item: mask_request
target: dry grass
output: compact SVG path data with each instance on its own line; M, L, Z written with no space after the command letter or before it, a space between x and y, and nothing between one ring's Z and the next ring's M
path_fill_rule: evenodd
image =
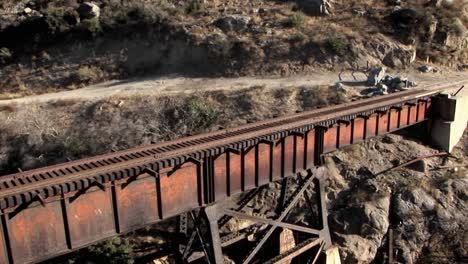
M0 112L0 152L0 174L14 171L18 168L29 169L46 165L129 148L219 129L231 127L246 123L284 115L317 107L341 102L346 99L330 87L309 87L294 87L269 90L261 86L239 91L219 91L190 95L164 96L136 96L129 98L114 97L94 102L87 102L75 100L56 101L44 104L21 104L4 106Z

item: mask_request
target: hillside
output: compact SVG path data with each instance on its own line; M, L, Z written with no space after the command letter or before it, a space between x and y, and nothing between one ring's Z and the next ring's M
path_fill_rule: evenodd
M0 5L2 15L0 19L0 98L9 98L75 88L108 80L151 75L173 75L210 77L219 76L243 76L276 75L287 76L310 73L319 70L337 71L343 69L365 70L372 66L382 64L395 69L411 69L419 67L423 63L433 63L439 70L454 71L466 69L468 62L468 6L466 0L442 1L351 1L337 0L333 1L315 0L282 1L264 0L252 1L188 0L120 1L112 0L98 1L88 5L75 0L60 1L38 0L27 1L1 0Z
M246 124L384 94L409 89L468 80L468 0L134 0L0 0L0 176L93 156ZM327 206L333 242L339 248L343 263L385 263L390 230L394 231L397 263L465 263L467 257L468 129L452 154L446 158L433 158L418 162L419 166L387 171L395 165L439 151L427 145L417 130L382 136L329 153L323 157L329 174L326 183ZM175 223L172 219L46 262L47 264L80 263L174 263ZM279 183L262 188L257 200L247 206L248 210L266 209L273 205L259 202L280 195ZM367 83L370 69L377 69L383 76L374 86ZM297 212L289 220L300 224L301 212ZM383 83L387 78L395 87Z

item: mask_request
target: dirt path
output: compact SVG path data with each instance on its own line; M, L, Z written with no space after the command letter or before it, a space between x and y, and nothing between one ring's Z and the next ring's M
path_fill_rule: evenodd
M89 86L81 89L31 96L8 100L0 100L0 104L43 102L61 100L97 100L109 97L126 97L134 95L147 95L149 96L185 93L186 94L206 91L227 90L236 90L245 89L256 86L262 86L272 89L310 85L330 85L339 81L359 83L365 80L366 76L362 73L342 72L344 73L318 72L316 73L302 76L282 77L251 77L229 78L189 78L176 76L174 77L159 77L109 81L104 83ZM398 75L406 77L417 82L419 87L423 87L436 82L468 80L468 72L443 73L423 74L414 72L404 73L393 72L392 75Z

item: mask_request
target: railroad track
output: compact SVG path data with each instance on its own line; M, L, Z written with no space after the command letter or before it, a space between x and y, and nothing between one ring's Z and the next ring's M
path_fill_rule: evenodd
M138 175L143 172L156 173L161 169L181 164L190 159L197 161L204 157L217 155L228 149L235 149L244 148L263 140L273 140L290 133L301 133L316 125L325 126L340 120L347 120L360 115L367 115L412 101L429 97L445 89L455 88L465 82L458 82L446 84L435 85L424 89L415 89L329 107L300 113L293 115L250 124L230 129L221 130L216 132L192 136L176 140L103 155L5 176L0 178L0 209L13 208L18 205L29 201L39 195L41 199L79 190L88 186L93 183L101 184L118 179Z

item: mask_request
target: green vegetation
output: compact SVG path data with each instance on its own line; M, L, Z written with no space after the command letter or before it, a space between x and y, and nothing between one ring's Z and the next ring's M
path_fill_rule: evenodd
M46 10L45 15L45 20L51 33L62 33L68 31L70 28L68 23L65 19L66 10L63 8L51 8Z
M101 32L101 27L100 23L99 18L95 17L97 18L86 19L82 21L81 20L80 27L81 29L93 35L95 35L100 32Z
M184 110L184 119L186 120L189 130L199 133L204 131L210 128L219 118L220 113L214 104L204 98L198 97L193 97L188 100Z
M306 16L301 12L295 12L289 19L289 23L292 27L296 28L300 28L304 25L306 20Z
M132 247L127 239L118 238L114 238L103 242L98 244L93 245L85 249L78 252L78 256L73 259L68 261L68 264L131 264L135 263L131 256L132 252Z
M7 48L4 47L0 48L0 65L1 63L5 63L7 62L12 58L12 54L10 50Z
M94 67L86 66L82 66L72 75L72 79L75 81L80 82L89 82L97 79L98 77L98 69Z
M348 50L348 46L346 42L346 40L338 38L330 38L325 41L325 47L331 52L339 56L344 56Z
M190 0L187 5L185 9L185 10L187 14L191 14L199 12L204 10L205 9L205 5L203 1L199 0Z

